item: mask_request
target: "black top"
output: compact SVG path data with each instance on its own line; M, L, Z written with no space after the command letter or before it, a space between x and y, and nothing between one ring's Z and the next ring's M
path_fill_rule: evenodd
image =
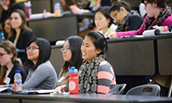
M22 29L18 38L18 40L16 44L16 48L20 50L23 50L23 52L18 52L18 56L21 60L23 64L26 60L27 58L26 52L25 51L27 46L31 39L32 41L33 37L34 39L35 37L32 31L28 30L29 29L24 29L23 31ZM14 43L15 38L16 34L14 34L14 38L13 38L8 39Z
M128 21L128 27L127 31L136 30L140 28L143 22L143 21L139 16L135 15L131 15Z
M111 5L111 0L101 0L101 6L111 6L112 4Z
M122 24L118 26L118 27L117 31L120 32L121 31L125 31L138 30L141 26L143 22L143 20L137 15L132 15L131 13L131 15L127 15L124 19ZM127 17L128 16L128 19L126 19Z
M20 66L17 62L15 63L14 64L14 65L8 76L10 79L10 84L13 84L14 82L14 78L15 72L16 70L20 70L20 73L22 77L22 82L23 84L27 76L27 74L25 70L24 70L22 66Z
M12 5L11 11L7 12L9 11L3 10L2 12L0 20L0 23L2 23L7 19L10 17L11 12L17 9L23 10L24 12L24 9L20 4L16 3L13 7Z

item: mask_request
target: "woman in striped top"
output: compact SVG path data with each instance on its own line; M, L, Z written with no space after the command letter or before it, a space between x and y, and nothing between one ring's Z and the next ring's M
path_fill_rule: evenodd
M106 58L105 52L107 51L107 42L103 35L101 33L97 32L89 32L86 36L82 44L81 48L82 54L82 58L84 59L83 63L81 67L81 72L79 76L79 92L81 93L85 93L92 94L90 93L104 94L108 94L108 93L113 87L116 82L115 75L112 66L105 60Z

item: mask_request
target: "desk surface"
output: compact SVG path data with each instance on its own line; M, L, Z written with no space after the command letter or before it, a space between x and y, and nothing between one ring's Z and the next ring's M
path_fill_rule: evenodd
M2 97L2 99L7 99L8 102L8 99L22 99L22 103L24 103L25 100L29 100L33 102L36 101L50 101L63 102L88 102L105 103L137 103L170 103L172 102L172 98L162 97L158 97L142 96L134 96L118 95L100 95L102 94L96 95L83 94L69 95L58 94L56 95L51 95L47 94L43 95L27 95L11 94L0 94L0 102Z
M73 35L77 35L78 33L78 25L76 16L67 16L63 17L56 17L41 19L28 21L28 23L29 27L33 30L33 34L34 33L36 37L42 37L46 39L51 42L56 42L58 40L64 40L68 37Z
M108 40L108 43L123 42L134 41L139 41L152 40L158 40L163 39L172 38L172 33L168 35L160 35L156 36L144 37L136 37L134 36L122 38L113 38Z

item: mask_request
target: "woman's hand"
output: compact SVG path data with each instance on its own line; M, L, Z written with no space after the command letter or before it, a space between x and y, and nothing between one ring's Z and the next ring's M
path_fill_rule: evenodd
M89 12L89 10L85 10L81 9L75 5L72 5L69 7L72 12L72 13L76 14L87 13Z
M44 18L53 17L56 15L53 13L47 12L44 14Z
M4 85L0 85L0 88L4 88Z
M62 92L60 93L64 93L65 91L66 90L62 87L60 91Z
M104 33L105 37L118 38L118 34L117 36L116 32L112 32L109 34L105 34Z
M169 26L153 26L154 29L157 29L162 30L160 31L164 33L169 32L168 27Z

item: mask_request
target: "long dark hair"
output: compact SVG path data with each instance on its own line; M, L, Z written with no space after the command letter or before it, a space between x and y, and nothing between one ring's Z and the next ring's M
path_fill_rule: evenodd
M120 2L116 4L111 6L109 12L110 13L112 11L117 11L115 10L120 11L120 7L124 7L129 13L130 11L130 7L124 2Z
M104 36L104 35L99 32L92 31L88 33L88 35L87 33L85 37L90 37L90 39L91 39L93 43L96 48L96 49L100 49L103 51L98 55L103 54L106 56L106 52L108 48L107 41Z
M101 12L105 17L106 19L110 19L110 21L108 27L112 26L110 25L113 24L113 20L110 15L109 13L110 7L106 6L104 6L99 8L95 11L94 16L95 18L95 14L98 12Z
M80 67L82 63L82 58L81 47L83 40L81 37L77 36L71 36L67 38L66 41L68 40L69 42L70 49L72 53L72 56L70 62L65 61L65 62L62 68L62 73L61 71L60 77L61 77L63 73L67 72L69 67L73 66L77 68L79 70Z
M16 0L10 0L9 9L8 7L8 12L11 13L11 8L16 4Z
M43 38L36 38L32 40L31 40L28 45L29 46L32 42L36 42L37 46L38 44L39 50L39 54L38 59L36 65L34 65L32 61L28 59L26 62L25 64L24 62L24 66L27 67L34 69L36 69L40 64L44 63L49 60L51 53L51 46L48 40L47 40Z

